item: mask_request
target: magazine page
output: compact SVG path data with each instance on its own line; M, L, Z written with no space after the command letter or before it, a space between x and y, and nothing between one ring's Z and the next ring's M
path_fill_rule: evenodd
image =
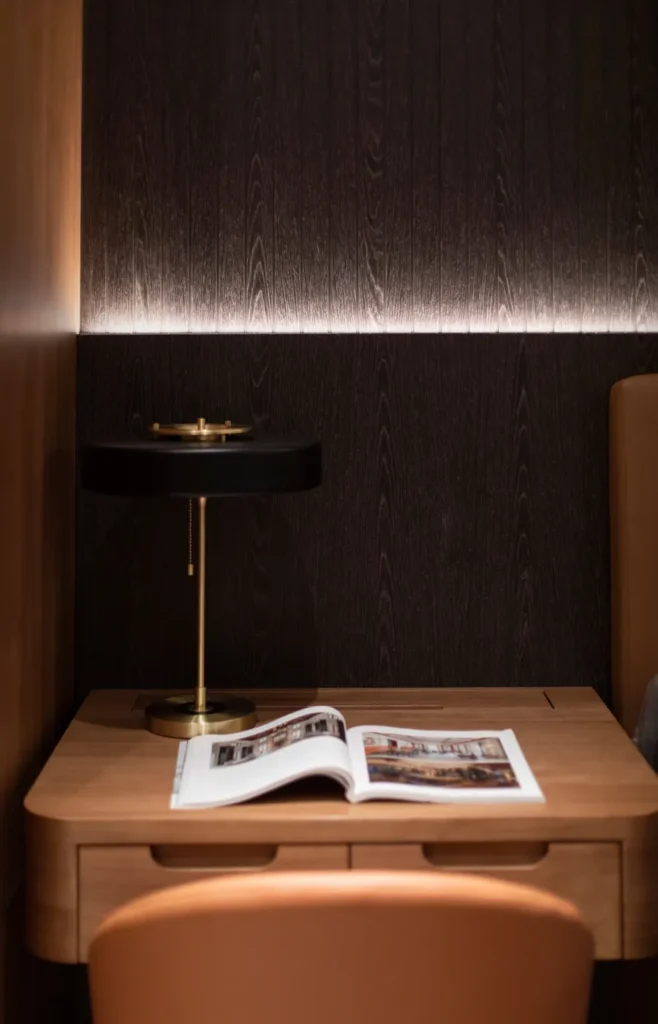
M332 707L314 706L240 733L200 736L180 744L171 808L198 808L227 805L248 800L300 778L312 775L325 775L335 779L348 788L352 783L345 721L342 715Z
M411 801L460 803L505 802L542 802L544 798L512 730L432 731L401 729L374 726L353 728L348 731L348 742L354 782L348 798L354 802L376 799L399 799Z

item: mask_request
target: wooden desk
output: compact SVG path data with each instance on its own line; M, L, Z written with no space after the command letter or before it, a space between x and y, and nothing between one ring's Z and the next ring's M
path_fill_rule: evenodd
M169 810L177 742L152 735L142 729L142 708L154 695L131 691L96 691L88 697L27 798L29 871L29 941L34 954L60 962L85 962L89 939L105 914L120 903L152 890L217 873L250 870L380 867L465 870L533 884L574 900L594 931L599 959L632 959L658 954L658 781L606 707L591 689L550 689L257 691L247 694L257 702L261 722L314 702L337 706L351 725L371 724L428 728L513 728L547 798L547 804L458 806L374 802L353 806L320 785L230 808L196 811Z

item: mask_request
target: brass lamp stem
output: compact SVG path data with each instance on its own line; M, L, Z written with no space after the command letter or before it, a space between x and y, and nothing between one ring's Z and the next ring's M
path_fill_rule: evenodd
M198 623L197 682L194 713L205 713L207 709L207 693L205 683L205 613L206 591L206 507L207 501L206 497L198 497L198 528L199 532L198 543Z
M207 497L202 495L198 500L197 589L198 619L197 646L197 680L194 692L175 696L149 704L145 713L147 728L157 735L182 740L186 740L199 735L241 732L251 728L256 723L256 712L253 703L247 699L229 694L214 694L209 702L205 680L206 632L206 519ZM188 523L188 574L192 576L191 567L193 542L193 526L190 500L190 511Z

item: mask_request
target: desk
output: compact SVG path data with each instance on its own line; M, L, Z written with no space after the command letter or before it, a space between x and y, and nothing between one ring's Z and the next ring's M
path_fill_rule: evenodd
M174 811L168 809L178 742L153 735L142 729L143 708L155 694L132 691L95 691L87 698L26 799L28 826L28 937L34 954L57 962L86 962L89 939L106 913L127 900L156 889L215 874L247 870L383 868L468 871L533 884L575 901L593 930L599 959L634 959L658 954L658 779L592 689L484 689L251 691L245 694L256 702L262 722L315 702L339 707L350 725L383 725L432 729L513 728L546 797L546 804L458 806L381 802L352 805L321 786L268 796L250 804L210 810Z

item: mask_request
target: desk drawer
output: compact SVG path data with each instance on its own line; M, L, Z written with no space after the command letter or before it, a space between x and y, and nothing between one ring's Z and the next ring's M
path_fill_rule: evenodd
M621 859L619 845L615 843L458 843L434 844L365 844L352 846L351 863L353 869L439 870L482 875L535 886L576 903L594 935L597 959L616 959L622 956Z
M220 875L269 870L306 870L347 869L349 865L349 847L345 845L248 845L130 846L99 846L81 847L79 851L79 923L78 927L79 961L86 963L89 943L100 923L112 910L133 899L164 888Z

